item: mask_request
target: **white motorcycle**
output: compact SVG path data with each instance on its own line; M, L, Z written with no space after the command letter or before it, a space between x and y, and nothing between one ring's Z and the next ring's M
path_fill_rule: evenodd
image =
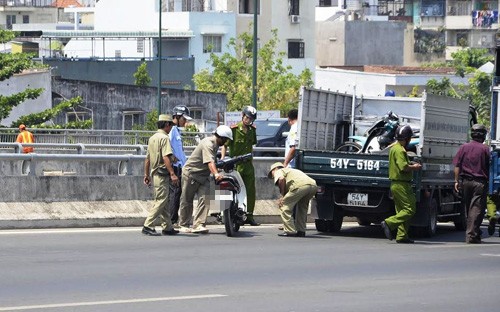
M225 225L226 235L231 238L235 233L239 231L241 225L243 225L246 219L247 205L247 198L245 186L240 174L233 168L239 163L250 160L253 154L249 153L247 154L232 158L226 157L225 159L217 161L216 166L220 171L223 171L223 177L220 181L216 182L215 199L218 203L220 212L210 214L215 217L216 217L217 221Z

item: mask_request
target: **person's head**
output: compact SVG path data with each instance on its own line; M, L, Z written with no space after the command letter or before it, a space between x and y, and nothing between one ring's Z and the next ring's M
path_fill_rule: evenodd
M184 127L187 121L192 120L189 109L185 106L183 105L179 105L174 107L173 112L173 116L174 120L179 127Z
M257 117L257 111L254 107L250 106L245 106L242 111L242 120L245 125L248 126L252 125L254 121Z
M474 124L471 128L471 136L473 140L483 143L485 141L487 132L487 128L483 125L481 124Z
M173 125L174 125L173 120L171 115L167 114L162 114L160 115L157 123L158 129L161 129L169 133Z
M411 127L408 125L400 125L397 129L395 135L396 140L398 140L404 146L406 146L410 141L413 135L413 131Z
M293 124L298 118L298 110L296 109L291 109L288 113L287 118L288 116L288 122L289 124Z
M23 131L26 130L26 126L24 124L20 124L22 125L19 125L19 131Z
M222 125L217 127L214 133L217 139L217 144L220 146L224 145L228 140L233 140L233 137L231 128L225 125Z
M273 179L274 177L274 173L277 169L284 168L284 167L283 163L279 162L275 162L277 163L272 164L268 173L268 177L269 179Z

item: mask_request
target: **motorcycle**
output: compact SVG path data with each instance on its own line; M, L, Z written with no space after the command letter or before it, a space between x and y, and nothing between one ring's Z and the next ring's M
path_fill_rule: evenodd
M244 183L238 171L234 170L235 166L239 163L250 160L253 154L250 153L232 158L226 157L225 159L216 161L216 167L221 171L223 171L223 177L220 181L216 181L216 200L218 200L220 204L220 212L210 214L215 217L219 223L223 223L225 227L226 235L230 237L234 236L239 230L246 220L247 205L246 190Z
M344 143L335 150L340 151L363 153L369 153L381 151L385 149L395 141L395 133L397 128L400 124L399 120L399 116L390 111L371 126L366 132L365 136L349 136L350 141ZM414 137L409 143L408 150L416 152L416 146L418 145L419 141L418 137ZM413 130L417 133L418 133L418 130Z

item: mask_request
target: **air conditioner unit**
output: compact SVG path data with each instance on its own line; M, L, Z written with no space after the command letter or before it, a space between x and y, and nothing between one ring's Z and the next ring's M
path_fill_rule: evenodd
M298 15L291 15L290 17L290 21L292 24L296 24L300 23L300 16Z

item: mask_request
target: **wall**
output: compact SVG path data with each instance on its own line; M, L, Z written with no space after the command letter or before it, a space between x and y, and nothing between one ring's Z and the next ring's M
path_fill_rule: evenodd
M43 62L53 67L53 74L64 79L82 80L106 83L113 83L134 85L135 78L133 76L142 61L101 61L93 59L80 59L73 61L69 59L50 59ZM192 79L194 72L194 58L186 58L178 59L162 60L162 84L170 88L183 89L187 86L194 89ZM152 80L150 86L158 86L158 61L146 61L148 73Z
M406 27L406 23L402 22L361 21L347 21L345 31L345 66L370 65L404 65L404 34Z
M141 110L145 112L149 112L157 108L157 88L153 87L140 87L129 85L114 84L108 83L108 84L86 81L59 79L55 78L53 81L53 92L61 95L65 98L71 98L77 96L81 96L84 100L83 105L93 110L95 129L122 130L122 111L127 110ZM221 94L200 92L187 90L169 89L162 89L162 98L161 113L171 112L174 106L182 104L191 109L196 108L202 110L202 119L217 120L217 112L225 112L227 103L225 95ZM61 115L57 122L64 122Z
M2 96L6 96L21 92L28 88L36 89L37 88L43 88L44 90L42 94L37 99L27 100L16 107L15 106L9 116L1 121L0 124L4 126L10 126L12 122L16 120L20 117L28 114L40 112L44 110L52 107L51 96L52 91L51 82L51 75L49 70L45 69L41 69L37 70L33 70L25 72L21 74L17 74L8 79L9 80L0 81L0 93Z
M334 66L339 65L341 66L345 64L345 27L346 23L342 20L336 21L328 21L316 22L316 62L317 66ZM316 69L316 74L318 74L318 69Z

